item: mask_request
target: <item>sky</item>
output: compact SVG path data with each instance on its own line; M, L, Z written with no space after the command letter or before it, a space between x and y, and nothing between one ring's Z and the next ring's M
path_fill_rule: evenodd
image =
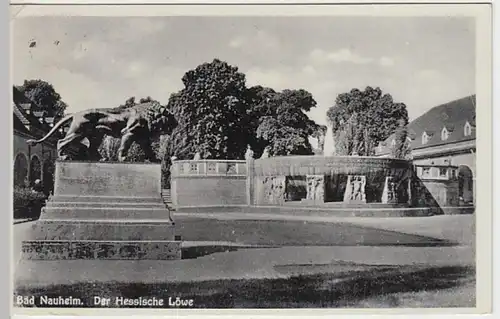
M363 89L367 86L380 87L384 93L390 93L396 102L406 103L411 121L436 105L475 93L475 26L473 18L447 17L330 17L75 17L18 17L13 24L12 70L14 85L19 85L26 79L40 79L50 82L68 105L67 113L91 108L112 107L122 104L129 96L144 97L149 96L166 104L170 95L183 87L181 80L184 73L200 64L218 58L238 67L245 74L248 86L260 84L278 90L287 89L304 89L312 93L318 106L308 114L317 123L326 124L326 110L334 104L337 95L355 88ZM36 41L36 47L28 47L32 40Z

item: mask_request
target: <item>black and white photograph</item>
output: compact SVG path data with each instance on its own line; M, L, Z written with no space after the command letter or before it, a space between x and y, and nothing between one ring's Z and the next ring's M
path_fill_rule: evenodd
M34 308L150 309L366 309L459 309L470 312L488 309L488 268L480 267L490 259L491 190L490 129L491 100L490 49L490 5L442 5L425 8L408 5L373 8L366 6L252 6L152 6L104 7L92 6L11 6L11 49L12 167L12 306L15 312Z

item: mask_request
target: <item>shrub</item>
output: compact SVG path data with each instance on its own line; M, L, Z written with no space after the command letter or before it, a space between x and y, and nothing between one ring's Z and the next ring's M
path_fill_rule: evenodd
M39 192L34 192L29 188L16 186L14 189L13 197L14 218L38 218L40 215L41 209L45 204L46 197L43 193Z

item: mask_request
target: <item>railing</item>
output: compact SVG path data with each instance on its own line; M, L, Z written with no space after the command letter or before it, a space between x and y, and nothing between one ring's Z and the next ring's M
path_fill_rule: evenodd
M242 160L182 160L178 161L174 161L171 167L171 177L186 176L211 176L209 175L218 176L224 175L235 176L246 176L247 170L246 161Z

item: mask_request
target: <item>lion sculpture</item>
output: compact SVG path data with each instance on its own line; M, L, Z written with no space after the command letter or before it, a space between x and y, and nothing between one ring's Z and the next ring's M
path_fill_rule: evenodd
M101 160L98 149L105 135L120 138L120 146L118 150L118 161L127 161L128 150L134 141L138 143L145 153L146 160L152 162L157 161L151 146L151 139L162 134L170 134L177 124L173 115L165 107L157 107L151 102L139 104L128 108L100 109L90 109L65 116L56 124L47 135L38 140L28 140L27 144L34 145L43 142L57 131L64 125L71 122L64 138L60 139L57 144L58 157L62 160L69 159L68 148L72 146L80 146L87 142L87 149L84 155L79 154L75 160Z

